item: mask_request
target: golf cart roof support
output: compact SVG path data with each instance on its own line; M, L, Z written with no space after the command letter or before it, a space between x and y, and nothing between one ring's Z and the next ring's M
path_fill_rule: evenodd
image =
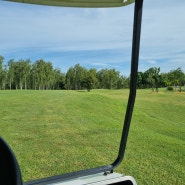
M119 165L122 161L124 156L129 130L134 106L136 94L137 80L138 67L139 59L140 37L141 33L142 11L143 4L143 0L136 0L135 3L134 21L133 30L132 50L131 66L130 83L130 90L125 117L122 133L118 157L113 164L112 164L114 168Z
M74 172L61 175L58 175L41 179L35 180L28 182L24 183L24 185L43 185L50 184L67 180L79 177L84 176L101 173L109 172L113 172L113 171L122 161L124 157L126 146L129 130L135 101L136 93L137 78L138 66L139 56L140 40L141 26L142 18L142 14L143 0L135 0L134 18L133 32L132 49L131 63L130 84L130 91L128 101L123 128L118 155L117 159L111 164L104 166L88 169ZM76 7L108 7L112 6L108 3L120 4L117 6L124 6L132 3L134 0L78 0L37 0L7 0L5 1L10 1L26 3L61 6L66 6L68 2L69 3L73 2ZM60 2L64 2L67 3L64 5L54 4L56 3L54 2L62 3ZM100 1L102 4L97 5ZM76 4L80 2L81 4ZM94 2L95 4L91 3Z

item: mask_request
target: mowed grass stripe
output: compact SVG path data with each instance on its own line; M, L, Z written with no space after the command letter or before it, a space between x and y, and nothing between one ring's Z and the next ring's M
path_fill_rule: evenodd
M111 143L106 137L114 138L114 133L118 138L120 135L120 125L118 116L122 117L122 113L115 114L115 110L111 109L116 105L115 101L111 100L111 104L108 98L101 95L97 95L92 93L88 93L71 91L38 91L38 94L33 91L33 95L30 91L26 92L22 91L14 93L7 91L7 97L2 99L8 105L8 109L7 113L2 115L1 133L10 143L17 155L21 165L24 179L28 180L32 178L38 178L50 175L64 173L85 168L94 167L98 161L97 165L103 165L112 162L112 155L106 154L106 150L114 143L115 152L111 151L114 160L115 156L116 158L119 142L116 144L114 140ZM57 160L51 161L53 154L53 149ZM118 103L117 109L120 111L121 104ZM103 152L106 157L102 160L101 160ZM81 164L76 166L74 163ZM29 160L29 165L27 164L27 160Z
M15 152L21 167L24 181L64 173L111 163L116 158L119 145L120 136L127 102L128 90L94 90L89 93L84 91L0 91L1 117L0 125L1 135L8 141ZM149 90L138 90L128 142L124 160L122 164L118 167L117 171L121 173L134 176L139 184L183 184L185 181L185 120L185 94L181 93L170 93L165 91L158 93L153 93Z

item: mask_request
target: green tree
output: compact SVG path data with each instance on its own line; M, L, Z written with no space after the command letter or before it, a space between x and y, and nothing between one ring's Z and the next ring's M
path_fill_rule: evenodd
M41 90L45 89L45 83L46 83L45 81L46 77L45 68L46 62L42 59L38 60L35 62L35 71L34 69L35 75L34 75L36 78L35 77L36 83L34 83L38 85L38 89Z
M107 89L108 87L108 79L109 81L108 76L108 69L101 69L101 70L97 72L97 78L99 83L99 87L97 88Z
M158 90L160 78L159 71L160 73L160 68L153 67L151 68L150 68L146 71L145 72L147 79L148 84L150 85L153 91L154 91L155 88L157 93L158 91Z
M169 79L170 80L173 85L174 83L175 89L178 85L179 87L179 91L181 92L182 89L181 88L185 83L185 75L182 70L181 68L177 68L176 70L172 70L168 73Z
M27 89L27 85L29 80L30 71L31 69L30 60L23 61L25 60L21 59L19 61L15 62L14 62L11 60L9 64L9 69L10 67L11 71L9 75L11 78L14 77L14 80L15 84L17 90L18 88L22 90L24 86L24 89Z
M84 88L88 90L86 91L89 91L90 93L90 91L94 86L96 79L92 71L93 70L89 71L88 70L86 77L85 76L82 82L83 89Z
M114 69L109 69L108 72L108 81L109 79L108 89L117 89L117 85L119 78L120 74L119 76L119 72Z
M137 87L139 88L143 88L144 87L143 80L144 77L142 76L144 76L142 72L138 72L137 83Z
M3 73L2 75L3 71L3 67L4 57L0 55L0 89L2 89L2 77Z
M61 89L65 89L65 74L63 74L59 68L55 69L54 69L53 73L54 71L54 84L53 89L57 89L57 90Z
M30 74L30 78L31 88L36 90L37 89L39 88L39 72L37 67L37 63L33 63L35 64L32 64Z
M92 88L95 89L98 87L98 83L97 74L97 70L94 68L90 68L88 71L87 76L91 76L92 80Z
M27 60L24 61L24 60L21 61L21 65L22 77L22 82L24 85L24 89L28 89L27 88L29 81L30 74L31 68L31 62L28 58Z
M118 80L117 85L117 89L122 89L130 87L129 86L129 78L125 76L121 75Z
M54 73L53 67L51 62L46 62L44 65L44 75L45 73L44 77L46 77L44 79L45 89L51 89L52 85L53 87L54 81L54 76L55 78Z
M76 64L74 67L74 78L75 84L74 82L75 88L73 89L77 90L81 90L83 87L83 81L85 77L86 79L87 75L87 69L81 66L79 65L81 64Z
M12 60L9 60L8 65L8 75L9 87L10 91L12 89L12 85L14 80L14 63L15 63L14 59L10 59Z
M117 89L117 87L120 75L119 76L119 72L114 69L101 69L101 70L97 72L97 76L99 83L99 88L110 89Z
M73 67L70 67L67 72L66 75L65 81L66 87L66 89L80 90L83 89L83 84L84 80L87 76L87 69L81 66L79 65L81 64L77 64Z
M160 74L162 81L162 83L164 87L171 86L172 85L170 80L168 78L168 73L162 73Z
M67 90L71 90L75 88L75 75L74 68L72 67L70 67L67 72L66 74L65 81L65 87Z
M6 64L2 70L1 75L1 79L2 87L1 87L4 91L6 89L7 81L7 75L8 73L7 66Z
M15 88L18 89L21 84L21 87L19 88L22 88L22 80L21 82L22 78L21 79L22 75L21 68L20 66L20 62L17 62L17 60L14 64L14 78Z

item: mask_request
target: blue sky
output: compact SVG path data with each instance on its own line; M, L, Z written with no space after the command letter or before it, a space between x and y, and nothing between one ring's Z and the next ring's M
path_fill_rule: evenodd
M119 71L124 75L129 75L130 71L130 65L131 51L133 16L134 8L133 4L122 8L98 9L88 9L52 7L17 3L11 3L0 0L0 55L5 56L5 63L12 58L16 60L29 58L33 62L41 58L47 61L51 61L54 67L59 67L62 72L66 72L68 68L78 63L87 68L95 68L99 70L103 68L114 68ZM185 72L185 1L181 0L176 1L172 0L144 0L140 55L139 71L144 71L151 67L160 67L162 72L166 72L180 67Z

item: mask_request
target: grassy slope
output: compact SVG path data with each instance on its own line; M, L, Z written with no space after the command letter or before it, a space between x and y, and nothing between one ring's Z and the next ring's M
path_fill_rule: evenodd
M133 118L133 122L129 138L128 146L128 150L126 154L125 161L125 166L127 174L132 174L137 179L140 184L184 184L185 180L185 113L185 94L164 93L158 94L153 94L145 91L138 91L138 94ZM124 164L122 166L124 169Z
M120 134L124 117L124 111L126 107L128 92L127 90L121 91L95 90L89 93L88 92L66 91L0 91L0 103L2 106L0 114L1 119L0 124L1 135L9 142L16 154L22 170L24 180L34 179L97 166L111 163L116 157L119 144ZM139 184L183 184L185 180L185 94L164 92L159 94L151 93L150 90L139 90L137 96L127 148L123 163L118 167L117 171L121 173L134 176Z

